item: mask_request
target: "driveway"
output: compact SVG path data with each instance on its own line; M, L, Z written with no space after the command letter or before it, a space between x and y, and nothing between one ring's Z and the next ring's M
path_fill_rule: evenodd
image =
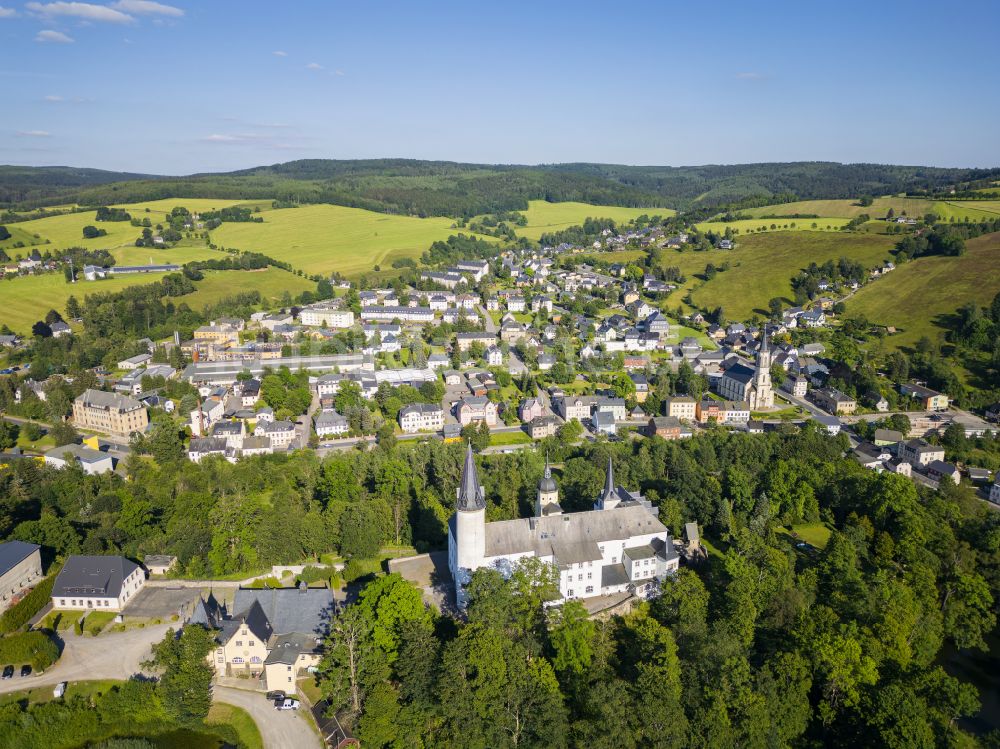
M126 621L129 617L146 618L168 618L173 615L177 615L183 619L190 614L202 590L180 585L164 586L151 586L148 582L126 606L123 612Z
M213 692L213 700L237 706L247 711L255 721L261 733L264 749L312 749L324 746L313 727L309 723L308 710L303 703L299 711L281 711L275 710L272 703L266 699L263 693L215 685Z
M141 671L141 663L150 657L152 645L162 640L170 627L178 629L178 623L145 627L118 633L109 633L94 637L87 635L75 635L72 630L60 634L64 640L63 652L58 662L41 675L14 679L0 682L0 694L70 681L109 679L125 680Z

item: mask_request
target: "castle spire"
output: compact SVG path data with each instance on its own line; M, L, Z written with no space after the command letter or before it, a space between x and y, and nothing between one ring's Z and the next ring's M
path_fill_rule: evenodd
M458 491L457 510L462 511L477 511L485 508L484 492L479 482L477 470L471 446L471 443L467 449L462 475Z

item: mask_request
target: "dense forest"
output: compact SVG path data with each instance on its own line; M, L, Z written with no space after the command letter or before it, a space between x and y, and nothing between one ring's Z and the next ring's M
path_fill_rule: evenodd
M64 168L0 167L0 207L30 209L71 202L92 206L168 198L198 197L244 199L275 199L285 203L330 203L392 213L465 217L526 209L528 200L573 201L625 206L711 209L728 204L759 205L796 199L843 198L913 191L931 191L997 176L1000 171L821 162L806 162L678 167L607 165L582 163L531 166L470 164L399 159L349 160L300 160L227 173L166 177Z

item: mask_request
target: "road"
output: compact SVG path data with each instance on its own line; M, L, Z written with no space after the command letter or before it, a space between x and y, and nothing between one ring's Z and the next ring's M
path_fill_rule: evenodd
M108 633L95 637L84 635L75 635L72 630L60 634L64 639L63 652L58 662L42 674L25 678L16 677L10 680L0 682L0 693L7 693L41 686L54 685L60 682L105 679L127 679L142 671L140 664L150 657L152 644L161 641L170 627L177 628L178 624L163 624L117 633Z
M478 305L477 310L483 318L485 332L492 334L497 334L498 328L491 315L482 305Z
M259 728L265 749L304 749L321 748L323 744L316 732L309 723L308 711L303 705L300 711L277 711L262 693L216 685L213 691L213 700L240 707L249 713Z

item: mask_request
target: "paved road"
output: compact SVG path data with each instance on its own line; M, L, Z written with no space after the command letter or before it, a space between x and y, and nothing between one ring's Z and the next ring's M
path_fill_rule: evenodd
M275 710L272 703L266 699L262 693L227 687L215 686L213 693L213 700L241 707L249 713L259 728L265 749L312 749L322 747L323 744L313 727L309 723L309 711L304 707L298 711L281 711Z
M0 683L0 693L7 693L40 686L53 685L63 681L72 681L106 679L127 679L133 675L141 672L141 662L150 658L152 645L160 641L171 626L177 628L177 623L151 626L119 633L107 633L96 637L75 635L72 631L61 633L65 643L63 652L58 662L43 674L22 679L17 677Z

